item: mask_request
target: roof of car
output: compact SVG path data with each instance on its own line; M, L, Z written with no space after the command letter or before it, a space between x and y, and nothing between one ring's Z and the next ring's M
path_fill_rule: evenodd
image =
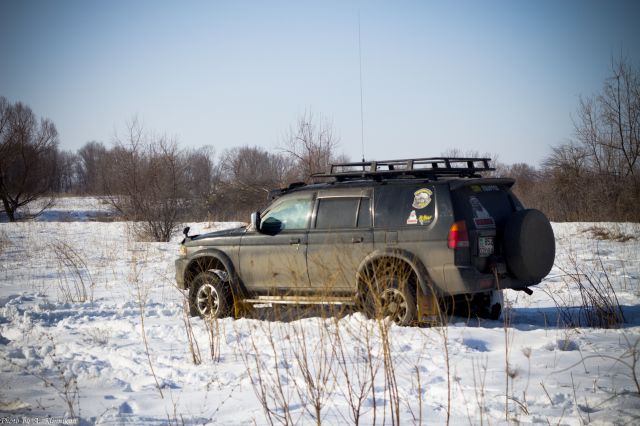
M510 187L514 184L515 180L511 178L497 177L485 177L463 178L449 177L436 180L425 178L402 178L379 180L381 181L367 179L325 182L307 184L303 183L294 185L291 187L280 189L275 189L270 191L269 198L271 200L293 193L336 189L343 188L362 188L385 185L397 185L418 184L423 183L448 185L453 190L475 184L479 185L492 184Z
M432 157L412 159L356 162L331 164L326 173L318 173L311 176L315 179L324 181L310 184L302 182L296 182L283 189L272 190L269 195L271 200L286 194L301 191L306 191L342 187L363 187L393 182L398 183L408 183L444 181L448 182L483 178L479 173L484 172L495 171L488 163L492 160L488 158L454 157Z
M479 172L495 171L490 165L491 158L451 157L431 157L429 158L421 158L396 160L351 162L347 163L331 164L326 173L318 173L313 175L314 178L332 178L336 181L357 180L365 179L378 181L387 179L404 178L427 178L433 180L448 177L456 177L465 178L480 177Z

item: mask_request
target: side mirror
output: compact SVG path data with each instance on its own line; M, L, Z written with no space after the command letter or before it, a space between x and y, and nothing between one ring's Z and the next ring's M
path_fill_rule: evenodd
M260 212L256 211L251 214L251 227L257 231L258 232L260 232L261 218Z
M183 233L185 237L188 237L188 234L190 230L190 227L188 226L183 229Z

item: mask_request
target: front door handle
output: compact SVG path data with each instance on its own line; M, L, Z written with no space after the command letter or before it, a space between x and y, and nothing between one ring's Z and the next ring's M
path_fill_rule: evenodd
M300 244L300 238L292 238L289 240L289 244L293 245L294 244Z
M363 241L363 237L359 236L361 237L353 237L351 240L351 242L355 244L358 243L362 243Z

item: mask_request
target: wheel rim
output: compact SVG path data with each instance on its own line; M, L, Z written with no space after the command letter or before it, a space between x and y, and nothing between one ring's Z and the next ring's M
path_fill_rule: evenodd
M406 317L408 310L408 304L406 299L400 290L394 288L383 290L381 297L382 316L391 318L395 323L401 323Z
M196 305L199 313L204 316L213 315L217 314L219 306L219 295L217 291L213 285L208 283L204 283L198 290L196 297Z

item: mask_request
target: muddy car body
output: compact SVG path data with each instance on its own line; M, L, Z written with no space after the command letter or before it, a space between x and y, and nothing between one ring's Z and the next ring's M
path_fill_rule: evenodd
M181 256L176 262L176 277L179 288L189 290L193 315L228 315L241 303L336 303L355 304L371 314L375 311L405 325L433 316L445 306L464 314L495 318L500 314L500 291L506 289L530 291L551 269L555 253L554 236L548 220L538 210L526 210L511 190L513 179L481 177L480 173L491 171L488 159L450 158L427 158L333 165L329 172L317 177L331 181L308 185L294 185L288 189L276 191L273 202L264 210L253 214L251 224L242 228L185 238L181 246Z

